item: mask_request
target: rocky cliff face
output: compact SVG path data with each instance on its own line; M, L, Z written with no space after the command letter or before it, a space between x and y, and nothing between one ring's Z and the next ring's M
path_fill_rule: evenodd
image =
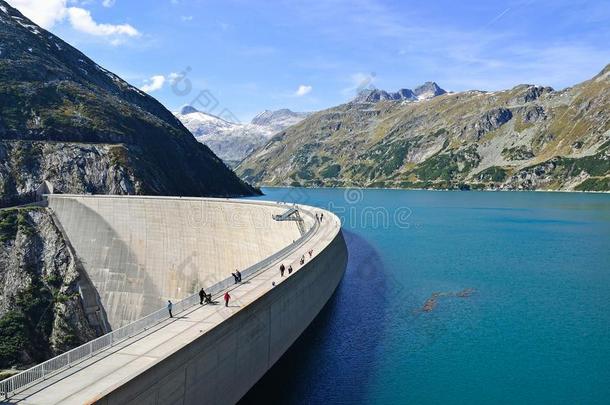
M597 77L559 92L547 87L520 85L510 90L495 92L471 91L430 97L438 91L430 83L418 90L420 100L416 102L388 99L360 99L315 114L275 136L263 147L252 153L236 170L248 180L266 185L341 186L371 187L586 190L610 190L610 64Z
M249 195L257 192L240 180L205 146L197 142L184 126L156 100L130 85L54 35L37 26L5 2L0 0L0 136L2 157L0 161L2 180L0 198L4 203L23 199L46 179L64 192L134 193L164 195L219 196ZM20 150L31 150L29 154L18 156L13 153ZM53 150L62 151L59 156L51 156ZM81 158L76 153L79 149L87 155ZM58 168L49 163L53 160L61 164ZM68 168L70 173L60 173L61 168ZM20 175L28 181L19 180Z
M448 93L444 89L440 88L435 82L425 82L425 83L415 88L413 92L418 99L428 99Z
M51 181L55 192L68 193L78 190L99 194L141 194L145 188L141 179L136 178L129 160L130 155L126 146L121 145L68 143L60 142L52 143L40 141L0 141L0 204L6 206L34 200L33 191L39 186L42 179ZM157 179L151 179L154 188L161 188L163 184L155 184Z
M0 368L28 366L42 361L92 339L104 330L88 320L78 286L86 284L70 249L46 208L23 208L0 211Z

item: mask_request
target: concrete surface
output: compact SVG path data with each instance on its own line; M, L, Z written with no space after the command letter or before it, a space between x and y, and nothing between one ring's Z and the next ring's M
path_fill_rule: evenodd
M60 222L90 279L99 292L110 326L114 329L134 321L162 307L167 299L178 300L228 277L236 269L244 269L271 255L300 237L299 229L294 221L277 222L271 216L285 212L286 206L245 203L236 200L156 197L48 195L48 204Z
M324 211L325 220L299 249L291 252L251 278L233 287L230 292L233 298L228 309L221 303L215 305L196 306L178 316L121 343L12 397L10 403L33 404L80 404L85 403L116 404L229 404L237 402L283 354L311 322L332 295L344 272L347 260L347 251L341 231L339 219L331 213ZM256 204L242 207L248 218L259 218L276 211L274 206ZM248 241L251 252L264 251L268 243L272 244L265 232L258 230L260 242L256 242L254 237ZM278 267L281 262L296 269L290 276L280 277ZM294 223L277 224L289 232L297 228ZM103 205L87 199L86 208L93 206L99 211ZM157 288L163 289L162 280L174 280L152 273L159 282ZM217 237L212 245L222 252L222 240ZM205 200L205 204L215 209L222 202ZM304 266L298 265L302 254L307 259ZM59 198L51 202L51 206L59 207ZM227 221L221 221L220 229L227 229ZM120 214L124 221L133 221ZM227 213L225 205L219 212ZM307 253L311 248L313 252L312 258ZM166 219L161 222L167 224L172 220ZM222 278L226 277L225 272L219 272ZM158 230L152 233L158 235L163 233ZM213 257L222 258L221 252ZM159 201L155 201L153 206L158 207ZM121 221L112 220L117 226ZM69 209L65 203L61 209ZM82 243L87 246L85 236Z

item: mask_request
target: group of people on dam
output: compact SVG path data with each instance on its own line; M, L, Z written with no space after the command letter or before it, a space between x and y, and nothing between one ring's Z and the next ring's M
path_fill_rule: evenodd
M281 277L283 277L286 270L286 268L283 263L279 266L280 272ZM288 269L288 274L291 274L293 270L292 266L290 265L289 264L287 271Z
M287 269L286 268L284 264L282 263L279 268L281 277L284 277L285 271L287 270L289 275L291 274L293 270L292 265L289 265ZM300 266L302 266L305 264L306 258L305 260L305 255L302 255L299 261ZM309 258L312 258L313 254L313 249L310 249L307 253L309 256Z
M200 305L213 303L211 293L206 293L203 287L199 290ZM285 272L287 271L289 276L293 271L292 265L288 265L288 269L282 262L279 267L281 277L284 277ZM237 269L230 274L233 276L235 285L242 282L242 273ZM228 307L231 296L227 290L223 296L226 308ZM172 310L173 308L173 303L168 299L167 309L169 313L169 317L173 318ZM324 217L324 213L316 213L315 216L316 222L321 223ZM305 253L303 254L299 261L300 266L304 266L306 259ZM313 249L310 249L307 253L310 259L313 257ZM276 283L272 281L272 286L276 286Z

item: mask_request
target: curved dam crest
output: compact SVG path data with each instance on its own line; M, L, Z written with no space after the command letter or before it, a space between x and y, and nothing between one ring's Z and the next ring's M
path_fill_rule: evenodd
M305 206L297 206L302 221L279 221L272 217L287 212L288 205L252 200L202 199L194 198L54 195L48 197L48 203L74 248L88 277L97 290L113 329L158 309L169 299L180 299L219 281L224 283L234 269L257 268L255 272L247 271L243 282L227 287L232 298L228 306L221 305L223 291L214 296L215 304L195 305L72 366L12 394L10 401L23 404L66 404L89 403L112 404L185 404L212 403L236 403L282 356L317 316L333 294L344 274L347 262L347 250L339 218L327 211ZM293 272L282 277L278 268L281 263L294 268ZM324 213L324 221L318 222L313 213Z
M164 306L168 299L175 300L182 299L204 287L212 285L228 277L236 269L244 269L262 260L301 237L295 221L274 221L271 216L287 210L285 206L238 203L232 200L176 198L117 197L109 196L72 196L50 195L48 199L49 206L58 218L89 276L99 292L110 324L114 330ZM311 226L311 220L305 217L306 226Z

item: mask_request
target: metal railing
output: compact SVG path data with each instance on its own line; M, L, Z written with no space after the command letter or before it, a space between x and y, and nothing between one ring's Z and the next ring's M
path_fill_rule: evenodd
M126 339L134 336L168 319L168 313L167 308L163 308L135 321L88 342L82 345L19 373L0 382L0 396L7 398L13 395L18 391L40 382L57 373L73 366L101 352ZM317 230L319 225L310 212L303 210L312 220L313 225L307 232L294 242L272 255L242 271L242 278L248 278L278 262L286 255L302 246ZM172 313L178 314L199 304L199 295L196 293L173 304ZM232 276L206 288L207 293L214 296L235 284Z

